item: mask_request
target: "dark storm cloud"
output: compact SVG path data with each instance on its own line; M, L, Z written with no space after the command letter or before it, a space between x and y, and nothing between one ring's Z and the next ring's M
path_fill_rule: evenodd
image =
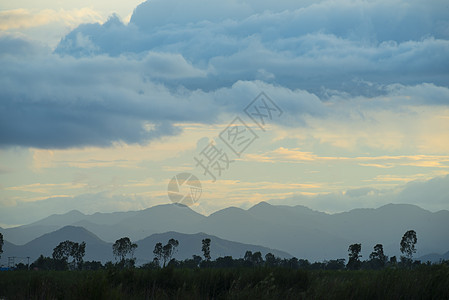
M180 131L171 122L202 119L207 123L208 117L204 110L208 110L209 104L200 98L190 99L174 95L161 85L150 82L151 78L162 78L182 76L201 76L202 72L193 68L178 55L154 54L150 53L139 59L99 57L82 59L60 58L53 55L34 57L30 59L19 56L0 57L2 68L0 72L0 146L17 145L44 148L59 148L76 147L92 145L107 146L113 142L142 143L161 136L175 134ZM145 130L146 121L155 124L151 130Z

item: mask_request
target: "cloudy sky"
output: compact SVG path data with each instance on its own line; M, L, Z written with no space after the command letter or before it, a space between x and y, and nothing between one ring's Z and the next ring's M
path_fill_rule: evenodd
M449 208L449 3L443 0L334 1L196 0L101 1L4 0L0 8L0 226L24 224L52 214L77 209L85 213L135 210L170 202L166 191L170 179L178 173L189 172L198 177L203 187L201 198L191 208L205 215L228 206L248 207L263 200L275 204L304 205L321 211L336 212L363 207L377 207L389 203L411 203L432 211ZM216 160L207 168L201 167L215 153ZM231 131L240 129L242 134L232 136Z

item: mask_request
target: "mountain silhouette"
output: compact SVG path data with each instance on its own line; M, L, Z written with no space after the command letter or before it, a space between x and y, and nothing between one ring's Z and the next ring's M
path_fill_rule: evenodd
M202 243L202 239L211 238L211 255L214 259L219 256L232 256L236 258L243 257L247 250L254 252L259 251L264 255L269 252L274 254L279 257L286 258L293 257L285 252L260 246L234 242L203 233L191 234L184 234L176 232L165 232L167 233L155 234L135 242L138 246L135 255L138 264L143 264L152 261L153 257L153 250L156 243L160 242L166 244L170 238L177 239L180 243L174 258L181 260L193 257L191 255L202 255L201 249ZM23 245L15 245L7 241L5 241L1 264L6 265L8 257L17 257L16 263L23 262L23 258L30 257L30 262L35 261L42 253L42 255L51 257L54 249L59 243L68 240L80 243L86 241L86 253L84 260L89 261L93 260L98 261L105 262L114 260L112 253L112 243L105 242L91 232L82 227L74 226L67 226L50 233L45 234Z
M272 205L264 201L246 210L234 207L225 208L207 216L202 215L185 206L170 204L156 206L139 211L112 213L98 213L87 215L74 211L61 215L53 215L32 224L2 230L6 240L17 245L24 244L41 235L69 225L82 227L98 236L101 240L111 243L124 236L129 236L134 242L152 235L171 231L186 234L195 234L201 232L231 241L267 247L283 251L299 258L306 258L313 261L326 259L347 258L347 250L350 243L362 243L362 256L367 259L377 243L383 244L386 255L399 257L399 243L405 231L412 229L417 232L418 240L416 257L432 253L445 253L449 248L449 211L430 212L414 205L400 204L390 204L374 209L355 209L347 212L331 214L312 210L303 206Z

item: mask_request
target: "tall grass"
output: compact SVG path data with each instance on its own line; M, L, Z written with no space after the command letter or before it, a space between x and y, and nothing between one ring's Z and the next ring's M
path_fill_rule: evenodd
M346 271L330 271L296 270L280 268L242 268L198 269L168 268L152 270L138 269L119 270L115 269L92 271L12 271L0 273L0 298L13 299L311 299L449 299L449 268L446 264L445 265L424 266L414 269L395 269Z

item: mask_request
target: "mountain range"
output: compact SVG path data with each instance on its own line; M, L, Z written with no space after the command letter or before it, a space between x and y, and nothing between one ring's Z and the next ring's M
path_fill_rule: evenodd
M200 255L201 238L212 236L211 253L213 257L227 255L238 257L255 245L263 245L262 251L276 251L277 255L283 257L293 256L316 261L347 257L348 246L353 243L362 243L362 256L367 259L375 244L383 244L386 255L399 256L399 244L403 234L409 229L416 230L418 239L416 258L427 254L433 260L444 256L449 248L449 211L430 212L413 205L401 204L390 204L374 209L357 209L342 213L330 214L312 210L303 206L270 205L264 201L246 210L234 207L223 209L208 216L201 215L188 207L172 204L160 205L139 211L108 213L98 213L86 215L78 211L71 211L62 215L53 215L33 223L13 228L0 229L7 243L4 248L10 248L22 254L14 256L26 255L26 249L42 249L48 256L57 244L58 234L64 234L64 239L75 240L75 233L84 230L83 238L90 240L91 246L87 240L86 259L89 259L89 246L98 250L92 251L92 257L97 257L93 253L108 253L112 255L111 246L114 241L124 236L128 236L139 245L136 255L143 263L151 255L156 240L166 243L171 236L178 236L180 241L179 259L190 257L194 254ZM49 234L55 237L46 249L41 245ZM441 257L437 253L445 253ZM112 259L110 255L106 260Z
M204 233L190 234L186 234L175 232L168 232L160 234L154 234L143 239L135 242L138 246L134 254L137 260L138 265L151 262L154 256L153 251L155 244L159 242L166 244L172 237L180 242L174 257L179 260L190 258L194 255L202 255L201 248L203 239L207 238L211 238L211 255L212 259L222 256L231 256L235 258L243 257L247 250L254 252L259 251L264 255L270 252L279 257L290 259L291 255L285 252L260 246L229 241L210 235ZM7 257L16 257L15 263L21 262L26 263L26 258L30 256L30 262L35 261L42 253L42 255L51 257L54 248L62 241L69 240L76 242L86 242L86 254L84 258L85 261L100 261L103 263L114 260L112 253L112 243L105 242L89 231L82 227L74 226L65 226L65 227L43 235L23 245L15 245L6 241L4 247L4 252L2 256L2 264L7 266Z

